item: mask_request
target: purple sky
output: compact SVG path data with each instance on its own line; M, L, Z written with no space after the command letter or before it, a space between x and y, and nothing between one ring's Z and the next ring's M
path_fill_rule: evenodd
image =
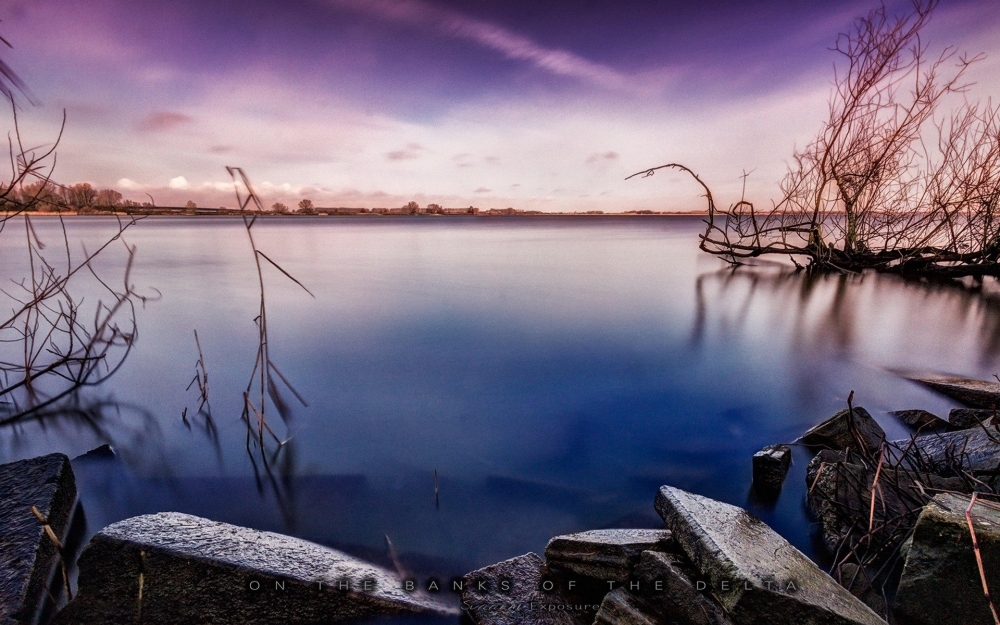
M41 105L22 110L23 129L29 143L53 141L64 108L68 118L55 178L116 187L135 200L150 192L159 204L235 205L225 165L242 165L267 201L293 204L305 196L322 206L397 206L411 199L424 204L555 210L701 209L694 184L675 174L623 182L632 172L676 159L701 172L723 205L737 198L742 170L755 170L748 184L751 200L766 204L793 151L811 138L825 114L835 57L828 47L872 2L660 2L369 0L264 1L260 0L9 0L0 7L0 33L15 46L2 57L21 75ZM975 96L1000 95L1000 6L995 2L943 0L928 31L932 46L950 44L989 55L975 70Z

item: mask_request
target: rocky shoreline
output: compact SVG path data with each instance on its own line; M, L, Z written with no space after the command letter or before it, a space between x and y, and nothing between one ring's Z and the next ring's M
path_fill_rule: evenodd
M767 446L752 457L754 493L776 498L791 467L791 445L803 445L815 453L806 470L807 504L832 563L830 575L760 520L741 508L665 485L655 494L654 508L664 522L663 529L607 529L553 537L541 557L530 553L488 566L430 589L342 552L292 537L230 525L175 512L136 516L98 531L77 559L71 520L80 513L70 459L60 453L0 466L0 625L119 623L324 623L396 615L500 625L519 623L597 624L752 625L767 623L831 625L961 625L995 622L987 590L1000 585L1000 419L1000 383L938 376L914 379L966 405L943 418L915 408L892 413L914 431L910 439L890 442L876 420L861 407L851 405L806 432L795 442ZM66 570L79 565L79 587L74 597L69 591ZM461 600L459 608L437 593L448 591Z

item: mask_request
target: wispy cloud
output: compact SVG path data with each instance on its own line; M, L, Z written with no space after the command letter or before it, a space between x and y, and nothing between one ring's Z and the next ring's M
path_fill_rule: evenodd
M566 50L546 47L520 34L498 25L466 16L458 12L420 0L328 0L334 5L384 19L433 29L447 36L472 42L499 53L508 59L527 62L539 69L555 75L574 78L596 86L612 90L649 91L649 84L614 68L585 58Z
M147 131L156 132L169 130L176 127L193 121L193 118L185 114L174 112L164 111L160 111L149 114L139 121L138 128L143 131Z
M385 154L387 159L395 161L416 159L420 157L420 152L424 150L423 146L417 143L409 143L404 149L391 151Z

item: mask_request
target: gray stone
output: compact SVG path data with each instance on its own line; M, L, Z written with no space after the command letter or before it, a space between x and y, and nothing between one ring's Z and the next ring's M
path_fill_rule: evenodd
M852 550L868 532L869 522L876 528L887 528L888 534L875 530L876 541L867 540L866 545L875 542L878 547L891 546L888 541L900 541L904 532L896 532L897 528L910 528L934 489L961 490L966 488L965 482L957 477L945 478L932 473L911 471L884 463L879 474L879 496L873 513L871 506L871 493L877 467L866 464L856 455L822 449L813 459L806 469L807 501L810 511L818 519L824 544L831 553L844 552L843 546Z
M907 425L923 432L938 431L943 431L949 429L949 422L925 410L919 409L910 409L891 412L891 414Z
M600 606L600 597L590 603L580 603L564 594L566 581L558 579L543 580L543 562L540 557L532 552L524 555L491 565L465 575L463 579L462 608L475 624L482 625L513 625L526 623L550 625L586 625L592 622ZM545 580L552 583L552 591L544 591L541 586Z
M70 526L77 499L75 480L68 457L62 454L51 455L0 465L0 625L35 623L45 606L51 585L57 590L62 589L59 548L47 535L42 524L30 508L34 505L46 520L60 542L64 543Z
M668 550L672 548L672 540L669 530L637 529L602 529L560 536L551 539L545 549L546 564L577 574L600 580L627 581L630 576L630 569L638 562L642 552L648 550Z
M934 497L919 516L903 569L895 604L896 613L906 622L915 625L948 625L987 624L993 621L984 593L965 514L971 498L950 494L941 494ZM973 510L974 525L988 584L995 597L1000 586L1000 510L977 504Z
M954 376L938 375L908 377L908 379L926 386L948 397L956 400L970 407L988 409L1000 408L1000 383L993 381L986 381Z
M661 625L664 621L651 614L651 609L642 598L632 594L623 588L619 588L608 593L604 598L594 620L594 625Z
M849 449L874 453L885 438L885 432L863 407L854 407L853 412L846 409L840 411L828 419L808 430L799 440L807 446L838 450Z
M646 613L655 615L662 621L687 625L729 625L731 622L720 608L697 590L695 584L698 576L697 571L674 555L655 552L644 552L636 569L636 575L640 591L646 603Z
M958 408L950 410L948 418L950 429L957 430L976 428L993 418L996 414L995 410L987 409Z
M844 563L839 565L835 579L853 595L857 597L881 616L887 617L887 609L885 598L880 590L872 585L868 572L862 567L854 563Z
M743 509L663 485L658 493L654 506L698 572L705 577L710 590L733 621L742 625L758 623L795 623L799 625L886 625L883 620L764 523Z
M791 463L791 449L786 445L771 445L765 447L753 455L752 460L753 487L759 492L766 494L774 494L780 491L784 480Z
M56 622L75 625L140 622L150 624L286 623L297 624L333 622L375 615L404 613L438 615L459 613L421 592L406 593L395 574L332 549L288 536L230 525L176 512L165 512L131 518L108 526L95 535L79 558L79 590L77 596L58 614Z
M988 425L986 426L951 432L926 434L911 440L894 441L893 445L906 450L905 460L912 468L946 474L961 469L966 471L992 474L1000 463L1000 425Z

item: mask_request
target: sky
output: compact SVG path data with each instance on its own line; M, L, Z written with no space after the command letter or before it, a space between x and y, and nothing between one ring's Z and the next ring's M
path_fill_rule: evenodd
M18 116L26 146L53 143L65 114L54 179L117 188L128 198L163 205L236 206L227 165L243 167L266 204L311 199L318 206L395 207L407 203L551 211L697 210L705 207L696 183L674 172L625 182L628 174L671 161L682 162L703 176L721 206L739 200L745 170L747 197L761 206L769 203L794 151L814 136L827 111L836 54L830 50L838 35L874 6L872 1L654 2L563 0L168 0L6 0L0 7L0 34L13 45L0 56L27 84L31 98L20 98ZM1000 95L1000 1L942 0L926 35L932 50L948 45L988 56L970 74L977 81L968 97Z

